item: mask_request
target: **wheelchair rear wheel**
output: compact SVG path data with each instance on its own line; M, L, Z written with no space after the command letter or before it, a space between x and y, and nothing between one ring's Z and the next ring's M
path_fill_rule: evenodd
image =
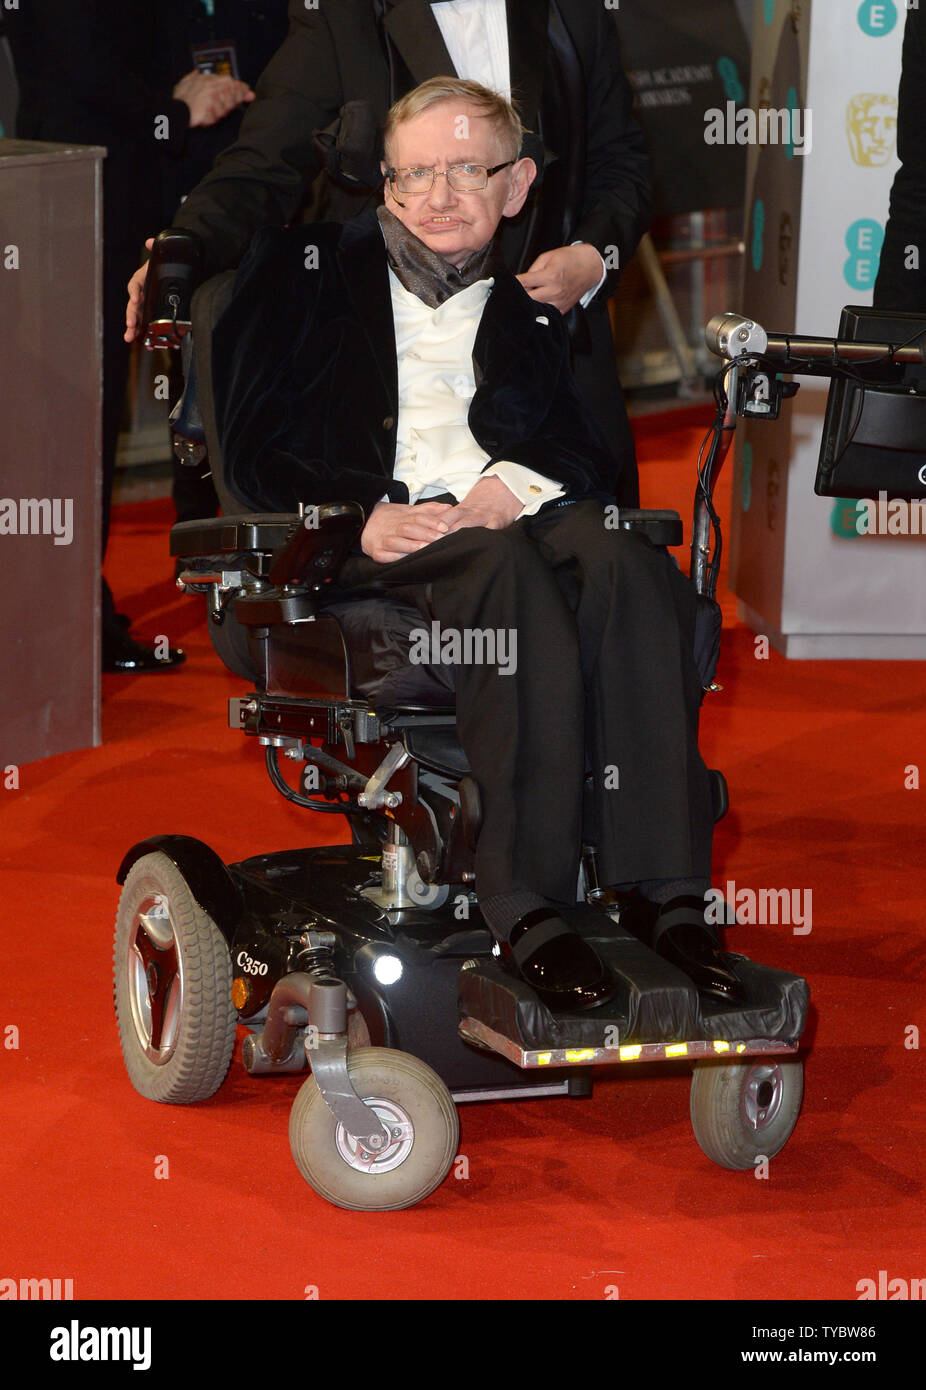
M232 967L226 943L212 919L200 907L180 870L164 853L156 852L141 857L127 874L118 909L114 941L114 999L123 1057L132 1084L145 1098L166 1103L182 1104L205 1100L221 1086L230 1065L235 1040L236 1012L231 999Z
M718 1165L732 1170L747 1170L778 1153L788 1140L797 1122L803 1094L803 1067L799 1056L772 1056L765 1059L756 1057L742 1063L708 1061L695 1064L690 1096L690 1115L695 1136L704 1153Z
M456 1108L445 1084L429 1066L415 1057L396 1050L372 1047L347 1052L348 1073L356 1093L374 1110L392 1137L388 1148L374 1157L365 1156L329 1109L311 1076L300 1089L292 1108L289 1129L291 1150L298 1169L311 1187L332 1204L350 1210L397 1210L412 1206L432 1193L445 1178L458 1149L459 1127Z
M211 613L207 617L209 635L215 653L231 672L251 684L255 681L257 672L248 641L248 629L244 624L240 623L229 605L223 614L221 622L216 622Z

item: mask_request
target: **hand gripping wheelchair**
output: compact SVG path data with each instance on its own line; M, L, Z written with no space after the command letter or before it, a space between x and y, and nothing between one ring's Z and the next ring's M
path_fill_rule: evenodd
M747 1004L735 1007L702 997L688 978L622 927L613 895L598 886L594 845L584 846L574 922L608 963L620 987L613 1002L582 1014L552 1014L528 986L502 969L472 890L480 797L456 737L452 687L445 668L410 665L409 632L424 621L415 609L378 599L339 600L334 580L364 521L353 503L306 506L294 515L239 515L222 482L208 387L210 330L227 298L231 272L204 283L187 309L197 271L195 238L171 231L157 238L150 263L146 304L147 344L181 347L187 387L171 418L182 457L210 460L226 516L176 525L170 536L184 590L206 594L212 642L225 664L251 687L230 701L229 725L264 745L268 773L276 790L299 807L348 819L350 844L261 855L228 866L199 839L162 833L133 846L122 860L114 955L116 1013L131 1083L148 1099L173 1103L199 1102L219 1089L230 1064L239 1022L247 1029L241 1059L252 1076L311 1071L294 1100L288 1134L295 1163L312 1188L337 1206L363 1210L398 1209L420 1202L444 1180L458 1151L457 1103L589 1093L596 1066L682 1058L694 1063L690 1110L694 1133L705 1154L722 1166L744 1170L780 1151L796 1124L802 1093L802 1063L797 1053L809 1002L804 979L736 957ZM698 482L692 578L705 600L704 684L711 684L719 637L711 493L731 433L720 420ZM621 511L618 522L660 545L680 544L683 528L676 512ZM726 810L725 781L714 772L715 818Z

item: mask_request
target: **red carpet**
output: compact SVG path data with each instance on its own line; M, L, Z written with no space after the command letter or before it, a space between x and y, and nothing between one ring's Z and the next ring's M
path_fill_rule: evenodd
M860 1281L925 1277L926 1051L923 791L904 789L905 768L916 763L926 780L926 671L921 664L759 661L729 599L718 693L703 708L703 748L708 764L725 770L733 806L716 837L715 884L812 891L812 932L796 936L789 926L736 926L727 934L730 948L808 977L813 1002L802 1118L765 1180L720 1169L704 1158L689 1129L687 1073L653 1068L598 1081L591 1101L545 1100L461 1107L461 1152L468 1160L469 1178L452 1177L420 1207L383 1216L344 1212L327 1205L302 1182L289 1154L286 1119L301 1078L248 1078L237 1056L227 1082L210 1102L189 1108L157 1106L135 1094L122 1067L111 1001L111 935L118 894L114 876L123 852L137 839L164 830L200 836L229 861L263 851L347 838L341 821L292 808L271 790L257 746L225 728L225 699L242 688L211 656L199 601L176 595L166 545L169 503L131 505L117 511L107 568L115 593L141 635L167 635L189 651L186 668L175 674L104 680L104 746L20 768L20 788L2 791L3 955L0 1025L4 1137L0 1152L0 1279L69 1278L77 1299L303 1299L314 1288L321 1299L601 1300L616 1288L621 1299L856 1299ZM646 505L677 505L689 524L701 413L636 421Z

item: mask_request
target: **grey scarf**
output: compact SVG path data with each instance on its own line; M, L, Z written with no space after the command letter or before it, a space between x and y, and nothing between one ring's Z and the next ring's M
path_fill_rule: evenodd
M383 205L376 211L386 240L388 263L404 287L432 308L436 308L461 290L491 274L493 241L472 254L460 269L429 248Z

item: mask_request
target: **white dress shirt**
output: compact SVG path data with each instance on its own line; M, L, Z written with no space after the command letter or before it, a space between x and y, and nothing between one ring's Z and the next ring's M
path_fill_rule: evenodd
M506 0L439 0L431 8L458 76L470 80L474 80L499 93L510 101L511 93Z
M473 350L485 305L494 283L492 279L477 281L433 309L404 287L390 268L389 273L397 351L399 400L396 456L393 476L408 487L410 503L449 491L460 502L483 476L497 474L522 504L521 516L532 515L545 503L564 494L563 487L528 468L510 461L499 461L486 468L490 455L480 447L468 426L469 407L476 390Z

